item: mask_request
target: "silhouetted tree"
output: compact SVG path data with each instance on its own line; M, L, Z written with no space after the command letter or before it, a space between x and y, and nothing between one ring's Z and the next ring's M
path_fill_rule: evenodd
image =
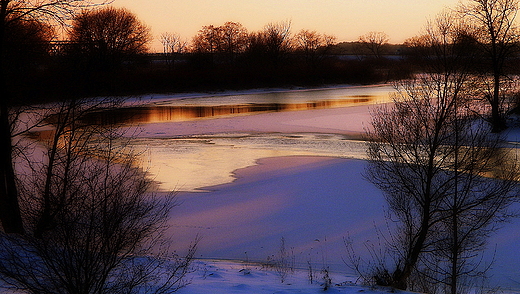
M358 40L362 47L366 49L376 58L381 58L382 56L384 46L388 44L389 38L387 34L383 32L369 32L364 35L360 36Z
M81 117L93 105L104 107L114 106L113 101L82 101L72 99L50 108L28 106L25 102L34 101L20 95L8 82L8 57L13 48L26 48L32 59L34 48L45 51L48 44L48 24L66 22L79 10L86 9L105 2L64 0L0 1L0 95L0 215L3 231L0 235L0 277L3 281L2 287L12 287L32 293L128 293L145 291L155 293L171 292L183 285L183 278L194 252L194 247L190 248L185 258L175 258L171 263L145 255L159 239L172 204L171 199L150 195L147 189L150 184L143 172L134 166L135 156L114 143L119 137L114 129L83 124ZM22 136L34 128L48 122L53 122L49 139L35 143ZM14 164L19 168L15 175ZM38 70L37 63L31 70Z
M453 287L451 291L460 286L458 278L475 270L469 267L469 259L474 256L475 251L481 250L492 223L506 217L508 207L516 197L515 185L516 175L515 167L509 168L507 159L503 158L497 150L500 146L500 141L490 136L483 124L478 125L471 118L453 114L456 108L461 113L466 112L461 101L455 102L460 94L450 78L447 84L436 79L403 86L394 99L394 106L373 112L373 123L374 131L370 133L369 154L371 164L368 173L370 180L383 190L391 212L400 222L399 232L394 249L398 252L398 263L392 274L391 286L401 289L407 289L410 276L414 273L421 273L421 266L432 266L425 262L425 254L440 253L447 255L442 257L446 267L435 269L438 273L442 272L444 280L437 280ZM498 179L490 179L483 176L498 169Z
M215 53L221 51L222 43L221 31L220 27L217 27L213 25L203 26L201 30L199 30L198 34L194 37L192 43L193 51L197 53Z
M224 25L220 26L221 34L222 42L221 40L222 45L221 47L223 52L230 54L234 54L243 53L246 48L248 40L247 38L248 34L247 29L239 23L235 22L226 22Z
M370 165L367 171L368 178L383 191L391 212L399 221L399 232L391 245L397 254L395 269L385 280L389 285L402 289L407 289L412 276L417 275L423 279L430 279L431 285L444 284L452 294L458 293L463 279L478 271L478 265L470 262L484 247L486 238L494 228L493 224L510 216L507 210L513 202L518 201L517 190L518 171L516 166L501 149L501 137L491 134L489 128L475 115L479 108L473 98L468 74L457 59L458 28L450 18L442 17L427 29L429 33L420 39L429 43L429 49L436 62L435 68L414 81L400 83L393 105L382 107L372 113L372 131L369 131L369 151Z
M163 46L163 52L169 67L169 68L173 68L175 64L177 54L178 55L184 53L187 47L187 41L183 40L178 34L172 33L164 33L160 36L160 40Z
M324 34L320 34L315 31L306 30L302 30L294 36L297 43L297 49L303 52L306 61L312 68L316 67L318 62L328 53L328 51L334 43L336 39L334 36Z
M210 54L213 62L215 55L222 57L219 61L229 62L233 62L238 54L242 53L246 50L248 43L248 34L247 29L243 27L240 23L234 22L227 22L220 26L215 26L211 25L203 27L193 39L192 44L193 52L200 54Z
M120 65L124 61L130 58L146 52L148 49L147 45L151 39L149 28L140 22L135 15L126 9L119 8L108 7L96 10L86 11L75 17L73 21L70 33L70 40L75 43L77 52L74 53L87 57L87 61L94 64L100 68L109 68Z
M5 45L4 52L6 59L6 67L10 72L13 77L10 82L19 77L20 73L13 73L13 71L34 70L33 66L41 64L43 59L49 56L50 48L50 42L54 39L55 35L53 28L51 26L36 20L20 20L9 22L5 36Z
M13 120L11 106L18 104L22 101L16 94L16 89L10 88L7 81L10 74L8 67L8 58L7 54L8 42L7 38L11 34L10 29L15 27L25 21L44 20L51 22L63 23L68 19L79 9L84 9L96 5L102 4L106 1L52 0L31 1L11 0L0 1L0 88L2 99L0 99L0 218L4 231L10 233L24 233L18 201L18 189L15 180L15 176L13 166L13 155L12 128Z
M518 28L515 21L519 7L517 0L468 0L460 5L460 10L463 15L468 21L469 27L474 30L474 34L480 45L480 49L487 61L482 70L484 74L479 88L483 90L483 96L488 102L491 108L491 116L490 121L493 127L493 132L500 132L506 128L504 115L507 110L505 103L507 98L506 90L508 77L506 77L506 72L507 60L517 53L519 40L518 35ZM487 88L486 84L491 84Z
M260 35L263 41L265 48L265 52L270 61L277 65L281 62L286 55L293 49L293 40L291 34L291 21L286 21L284 22L274 23L270 23L265 26Z
M47 121L52 130L48 136L42 136L37 144L25 138L21 144L31 151L18 161L26 172L19 175L20 187L21 209L26 231L25 236L0 234L0 279L4 281L3 286L35 293L144 293L158 293L171 292L184 285L183 278L193 257L195 247L189 248L186 258L168 254L158 255L153 253L161 250L163 233L170 210L174 204L172 196L159 197L149 191L152 183L135 163L137 157L128 146L122 132L113 125L92 124L85 117L89 112L116 106L121 102L113 99L93 99L89 100L71 100L54 105L46 110ZM35 116L45 111L41 109Z
M456 15L448 11L444 11L434 20L428 22L424 34L407 39L404 43L407 48L407 53L408 57L413 59L421 72L436 73L449 72L463 74L472 74L475 69L475 64L480 58L477 48L475 37L464 23L456 20Z

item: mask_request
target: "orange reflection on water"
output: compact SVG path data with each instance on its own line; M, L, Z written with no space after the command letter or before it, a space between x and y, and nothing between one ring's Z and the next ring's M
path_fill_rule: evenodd
M195 119L247 114L263 112L273 112L307 110L344 107L362 104L371 104L378 97L374 95L359 95L357 96L349 96L342 99L326 100L298 103L253 103L233 105L191 105L169 106L145 106L122 108L101 112L91 113L87 119L89 122L104 123L146 123L169 122L183 121Z

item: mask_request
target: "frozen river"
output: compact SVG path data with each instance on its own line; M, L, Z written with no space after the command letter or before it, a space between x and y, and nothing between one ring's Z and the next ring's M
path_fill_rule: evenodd
M362 257L370 257L364 245L378 242L377 230L386 230L388 225L385 215L385 202L380 191L364 179L363 172L366 165L363 133L370 125L370 109L390 101L391 85L365 87L350 87L316 90L301 90L282 92L206 95L183 95L156 97L143 107L135 107L109 114L108 118L138 124L139 132L132 144L142 152L143 165L159 184L160 191L176 190L180 205L172 211L171 232L176 248L186 248L197 235L202 237L197 256L203 258L263 260L275 253L281 237L294 252L298 264L305 266L310 260L318 267L329 266L335 270L346 270L344 238L353 239L355 248ZM494 259L492 284L520 288L520 260L517 229L520 221L516 220L495 234L483 259Z
M258 134L221 134L183 138L140 139L134 141L134 146L143 151L145 160L149 165L149 170L160 184L161 190L192 191L200 190L204 187L230 182L235 179L233 172L238 169L254 165L259 158L290 156L323 156L347 158L365 158L365 143L357 140L347 140L344 135L309 133L282 134L278 133L262 133Z
M254 165L259 158L289 156L320 156L365 159L365 144L360 140L368 118L367 109L372 106L390 101L390 93L395 90L389 85L379 86L345 87L310 90L298 90L234 94L177 96L156 98L144 106L126 108L105 115L111 119L140 124L141 130L138 137L134 142L134 146L143 153L143 160L147 169L160 184L161 190L193 191L206 187L234 181L233 172L238 169Z

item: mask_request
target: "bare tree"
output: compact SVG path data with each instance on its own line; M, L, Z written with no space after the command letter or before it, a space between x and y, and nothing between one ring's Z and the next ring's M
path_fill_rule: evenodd
M242 26L242 24L235 22L226 22L224 25L220 26L222 41L223 45L221 46L223 51L224 52L232 56L239 53L243 53L245 51L247 44L247 39L248 33L246 28Z
M376 58L381 58L382 56L384 46L388 44L389 38L387 34L383 32L370 32L359 37L358 42L366 49Z
M519 39L518 36L518 28L516 24L516 18L519 7L517 0L469 0L460 5L460 11L470 24L475 31L475 35L479 43L487 63L483 69L484 75L482 82L483 97L488 101L491 108L491 116L490 121L493 127L493 132L500 132L506 128L504 115L507 110L504 104L506 97L503 86L507 81L506 72L507 60L516 53ZM484 87L487 83L491 85L488 87Z
M228 62L234 62L238 54L243 53L246 49L249 42L247 29L237 22L227 22L220 26L215 26L211 25L203 27L193 39L193 51L197 53L210 54L213 60L215 54L221 56L221 61Z
M473 68L474 60L479 58L479 54L476 51L476 41L472 31L468 29L467 25L459 21L454 13L449 11L444 11L426 25L425 32L421 35L406 39L405 44L409 50L408 54L414 58L417 64L421 67L421 71L431 73L441 73L446 72L463 74L465 73L469 74L473 73Z
M121 132L111 126L98 125L86 122L86 115L93 110L113 106L114 100L103 100L81 101L76 100L61 103L49 119L54 127L47 138L32 147L33 153L25 156L26 161L21 161L27 172L19 176L20 186L21 208L27 235L2 235L0 239L0 277L8 286L34 293L141 293L145 288L150 293L170 292L185 284L183 280L196 247L189 248L185 258L164 255L159 258L152 254L162 242L162 236L169 213L174 204L172 196L161 197L153 195L149 190L151 183L135 164L136 156L127 147Z
M21 73L14 74L13 71L20 71L29 70L31 65L41 63L45 58L49 56L50 50L50 43L55 37L55 32L52 26L36 20L17 20L9 23L5 38L6 41L3 54L7 58L5 66L15 78L10 79L8 83L15 83L15 80Z
M265 46L267 56L275 65L279 63L287 53L291 51L293 47L293 41L291 35L291 23L289 20L284 22L274 23L270 23L265 26L262 32L262 35Z
M2 92L2 98L0 102L0 198L0 221L5 232L12 233L24 233L18 201L18 189L16 185L13 167L12 148L11 117L10 106L19 102L11 90L15 91L15 89L10 89L6 80L10 73L6 67L7 58L5 55L7 43L6 37L10 29L10 24L22 20L47 20L53 23L64 23L73 16L76 11L98 5L106 4L106 0L95 1L83 0L85 1L73 0L32 0L28 1L14 0L2 0L0 3L0 88Z
M192 44L194 52L201 53L215 53L220 52L222 47L221 28L213 25L204 26L193 39Z
M164 33L160 35L160 40L163 46L163 52L165 56L167 62L170 68L174 67L177 55L184 53L187 47L187 41L183 40L178 34L172 33Z
M147 52L147 45L151 39L150 35L149 28L140 22L135 15L126 9L108 7L96 10L86 11L75 17L72 24L72 28L70 32L70 40L76 44L78 53L88 58L90 63L95 63L99 66L104 67L116 66L127 58Z
M2 118L6 129L1 132L7 138L0 144L7 153L2 153L0 156L2 164L0 170L3 179L2 184L4 185L0 193L0 219L6 231L11 232L23 232L20 221L21 221L17 202L17 188L14 182L14 170L12 170L12 146L7 146L13 144L11 140L14 114L10 107L14 105L15 98L21 99L22 86L25 87L30 75L27 72L33 70L33 65L41 63L44 58L49 56L48 44L54 33L50 27L36 20L24 20L20 19L16 21L10 20L6 27L7 29L4 34L4 45L1 49L2 69L2 74L8 72L9 74L2 76L0 83L6 86L1 88L2 94L2 98L0 102L1 113L0 118Z
M295 38L297 42L298 46L298 48L307 52L308 51L312 52L318 50L320 47L324 46L324 39L320 34L315 31L303 30L302 30L295 35Z
M507 208L516 197L515 190L516 170L505 165L499 165L504 169L498 179L487 179L484 175L495 170L498 162L503 163L503 158L496 158L500 141L496 138L490 137L484 125L478 125L469 117L461 117L461 113L466 113L457 84L451 79L442 82L436 78L428 81L423 80L417 84L404 84L395 98L393 107L381 109L373 113L373 123L374 131L370 134L369 153L371 163L368 173L369 179L384 191L390 210L402 224L400 228L400 243L395 247L399 251L400 261L393 274L392 286L406 290L408 279L416 269L421 258L427 252L437 252L441 240L451 240L452 252L451 258L454 271L450 273L451 281L457 285L456 278L462 272L458 258L481 245L483 239L476 240L487 235L489 225L507 215ZM452 227L439 229L449 220L453 221ZM443 236L438 232L450 232L454 235ZM464 236L464 246L456 235Z
M182 279L194 254L194 247L189 249L186 258L166 263L159 259L146 256L159 240L169 210L173 204L171 198L155 196L147 190L150 184L143 172L135 166L135 157L116 144L119 137L114 129L93 125L88 126L82 123L81 115L91 110L93 105L103 107L112 105L96 100L85 103L78 100L68 100L56 108L53 115L22 120L31 116L23 99L17 100L16 89L6 87L6 58L7 36L13 33L14 24L36 24L35 19L45 21L45 25L55 23L61 24L71 19L77 11L106 3L100 2L64 0L0 1L0 54L1 84L2 98L0 102L0 134L1 138L0 173L2 177L0 189L0 217L3 229L0 238L0 275L5 285L33 293L133 293L150 285L156 293L168 292L183 284ZM21 135L40 125L43 121L56 123L56 127L50 134L50 140L38 147L21 144L27 142ZM39 107L32 112L40 115L48 109ZM32 160L22 162L19 157ZM15 171L15 162L19 168Z
M422 259L422 265L421 274L423 279L428 280L430 285L444 285L443 292L455 293L468 293L477 283L477 279L484 278L486 270L489 265L482 264L481 255L487 244L487 239L497 228L497 224L509 218L513 215L507 210L511 203L517 201L516 189L517 173L516 159L504 150L494 149L494 154L473 154L482 151L469 148L463 148L455 151L452 167L453 180L448 189L449 195L442 204L441 208L442 220L434 226L435 238L435 243L433 252ZM456 136L455 140L462 144L467 144L466 140L480 140L475 133L465 137ZM489 174L497 178L493 179L488 178Z
M390 285L406 290L412 276L418 274L449 286L451 293L459 293L462 278L477 272L477 267L471 267L470 259L484 247L486 237L494 229L493 224L508 217L508 208L512 202L517 201L517 167L502 153L500 136L490 134L490 129L475 116L474 102L467 83L468 77L455 56L458 49L454 44L459 35L450 22L445 16L429 29L430 34L422 39L429 40L433 52L437 52L435 70L423 75L416 81L400 84L392 106L385 106L373 112L372 121L373 130L369 134L369 151L370 165L366 173L371 181L383 190L392 215L399 220L399 232L392 245L398 256L395 268L390 276ZM489 179L490 173L495 175Z
M330 48L334 43L336 39L335 37L330 35L320 34L315 31L302 30L294 36L297 43L297 48L304 53L306 61L311 67L315 68L317 64L325 55Z

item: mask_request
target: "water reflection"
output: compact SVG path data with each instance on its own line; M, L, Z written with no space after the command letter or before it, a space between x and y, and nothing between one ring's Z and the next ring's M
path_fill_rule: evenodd
M116 109L93 113L86 118L87 122L92 123L152 123L185 121L195 119L252 114L264 112L275 112L334 108L380 103L390 101L389 92L393 91L391 86L352 87L332 89L306 90L236 95L230 95L184 98L173 98L155 102L150 104Z
M160 189L171 190L193 191L205 187L233 181L233 171L253 165L258 158L285 156L325 156L349 158L366 158L365 143L360 141L348 140L346 136L330 134L282 134L278 133L254 134L235 133L181 138L145 138L133 141L136 147L147 154L143 161L149 163L148 170L160 184ZM92 118L99 120L112 120L129 123L168 122L249 114L264 112L275 112L334 108L390 102L390 93L395 90L389 85L384 86L356 87L265 93L257 93L238 95L220 95L200 97L178 97L166 98L145 106L119 109L109 113L101 113Z
M252 104L295 104L321 101L350 99L363 98L371 98L371 103L380 103L389 101L389 93L396 91L391 85L371 85L369 86L363 86L317 89L295 90L266 92L264 91L254 93L238 94L234 95L230 94L221 94L185 97L181 96L159 99L153 104L164 106L197 105L202 106Z
M299 103L281 103L259 104L224 105L208 106L195 105L175 106L144 106L121 108L108 111L93 113L87 117L88 123L148 123L184 121L193 119L208 118L233 115L240 115L263 112L273 112L305 110L333 108L372 103L375 97L370 96L364 97L351 97L340 100L329 100Z

